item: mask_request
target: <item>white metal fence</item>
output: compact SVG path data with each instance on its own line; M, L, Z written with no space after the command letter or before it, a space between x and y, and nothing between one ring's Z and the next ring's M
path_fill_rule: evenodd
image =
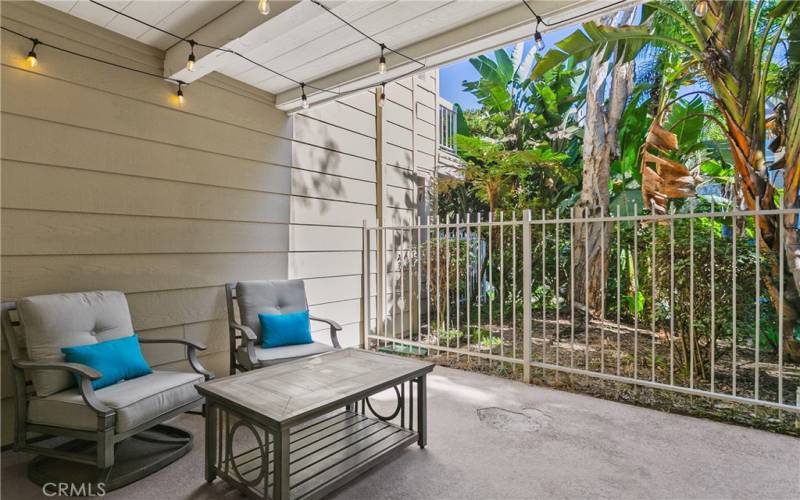
M797 208L656 215L619 215L584 218L573 213L506 214L426 221L410 226L364 227L364 290L365 297L363 342L374 348L401 347L414 354L490 360L521 368L523 380L530 381L532 369L552 370L725 400L759 405L800 412L800 366L784 360L784 340L798 333L798 324L788 316L782 300L775 307L769 293L783 295L792 274L774 271L785 267L785 251L766 251L755 243L761 238L761 221L780 220L774 232L784 250L784 219L796 220ZM586 252L585 240L590 233L595 235Z

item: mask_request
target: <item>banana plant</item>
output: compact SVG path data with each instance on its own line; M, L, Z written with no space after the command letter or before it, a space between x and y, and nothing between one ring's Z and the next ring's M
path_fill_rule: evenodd
M474 95L480 104L479 119L473 121L475 134L497 140L510 150L521 150L534 147L541 141L547 141L554 150L565 151L571 141L579 132L576 113L581 101L585 84L584 70L567 58L564 63L553 68L535 82L529 78L532 66L538 60L535 46L526 52L523 43L518 43L510 56L504 49L495 51L493 59L484 55L469 60L480 76L479 80L462 82L464 89Z
M791 207L800 207L797 192L800 182L798 150L800 99L798 80L798 43L800 2L756 0L746 1L700 0L694 1L658 1L644 4L639 25L611 27L590 22L557 44L533 68L531 78L536 79L570 57L578 61L587 60L597 53L632 60L646 47L669 47L682 53L688 65L697 69L711 90L693 90L718 107L720 118L710 113L699 114L706 120L714 122L724 133L731 151L742 202L749 208L775 208L775 189L768 180L765 160L767 99L777 90L785 104L784 130L780 132L785 136L785 159L782 165L786 182L785 204ZM800 315L800 249L797 245L796 217L792 215L781 221L780 216L759 217L761 239L758 243L767 256L770 272L764 279L764 286L774 305L783 303L785 331L793 332ZM783 245L779 238L778 224L788 225L785 242L788 266L793 275L792 285L781 295L776 284L784 269L779 266L778 255ZM779 64L785 71L781 87L771 86L781 45L787 46L786 59ZM786 355L800 360L800 343L789 337L784 346ZM664 102L665 108L686 96L679 96ZM676 29L664 30L665 25Z

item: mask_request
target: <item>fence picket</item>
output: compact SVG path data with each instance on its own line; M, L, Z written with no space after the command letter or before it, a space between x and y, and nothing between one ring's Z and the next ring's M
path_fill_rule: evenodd
M760 245L764 216L778 216L778 255L770 256L780 269L786 264L785 215L797 216L800 209L779 209L718 211L712 203L709 213L691 211L664 215L616 214L571 209L565 219L557 209L549 220L545 211L534 220L529 210L507 217L503 211L475 217L417 218L415 224L396 227L363 225L360 345L426 347L428 354L522 367L522 380L530 381L532 367L547 373L568 373L711 398L770 407L800 413L794 400L800 383L794 374L800 366L784 359L784 339L790 332L783 301L769 302L763 296L761 261L767 249ZM541 332L533 335L533 300L540 300ZM376 323L372 328L371 275L376 275ZM779 272L775 278L779 297L786 291L785 275ZM561 334L562 316L570 321L569 346ZM576 344L576 329L583 324L584 339ZM616 315L615 347L612 313ZM583 363L574 361L583 349ZM600 235L598 248L591 243ZM602 271L589 267L598 264Z

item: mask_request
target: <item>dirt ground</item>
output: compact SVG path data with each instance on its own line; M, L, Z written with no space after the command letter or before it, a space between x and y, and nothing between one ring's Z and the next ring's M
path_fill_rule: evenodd
M594 373L602 373L708 391L712 391L712 379L708 363L697 363L693 374L682 360L691 358L690 351L684 354L681 339L677 336L671 343L668 332L648 330L609 322L591 321L587 338L582 320L576 322L574 330L568 316L556 318L554 314L532 321L531 360L564 367L585 368ZM586 375L532 367L532 383L669 412L702 417L800 437L800 415L764 406L733 402L608 380ZM731 343L717 340L714 359L713 392L732 395L741 397L754 398L756 382L758 376L758 400L778 402L778 390L782 389L784 404L799 406L800 366L784 361L781 365L774 353L760 351L759 362L755 363L755 349L738 344L735 354L735 374L733 369L734 354ZM481 325L495 339L481 343L467 342L466 338L437 339L434 335L410 339L430 345L427 358L441 365L516 379L522 378L522 365L449 352L435 350L437 345L457 348L460 352L490 354L521 360L523 351L522 332L505 323L502 328L498 325Z

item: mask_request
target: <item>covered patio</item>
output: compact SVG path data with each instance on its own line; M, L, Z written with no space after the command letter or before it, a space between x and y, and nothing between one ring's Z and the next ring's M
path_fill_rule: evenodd
M798 492L797 467L800 456L796 438L695 418L675 415L439 366L429 378L429 445L424 451L412 446L395 459L382 464L329 498L350 499L575 498L796 498ZM197 442L192 453L161 471L126 488L109 493L105 498L139 500L159 498L165 500L239 498L239 493L219 480L209 486L203 481L202 418L187 414L174 422L195 432ZM2 498L46 498L40 488L25 479L25 468L30 455L9 452L3 454L2 477Z
M528 208L521 218L439 218L436 186L441 179L463 179L465 168L456 148L457 109L440 96L440 66L475 55L635 5L633 0L372 1L180 1L2 1L2 295L5 336L22 332L19 346L2 342L2 499L52 497L27 476L36 440L15 423L27 421L28 402L54 397L60 406L40 406L33 430L69 429L65 436L106 444L84 454L82 463L113 464L114 447L163 421L191 432L192 449L159 471L101 495L113 499L169 500L239 498L241 492L210 470L217 444L205 446L224 410L207 420L212 397L197 388L243 372L253 374L287 361L345 352L390 359L389 364L464 361L472 371L437 366L427 378L414 371L371 387L342 384L331 369L321 384L338 396L343 385L353 393L318 404L356 415L370 402L393 417L365 424L400 428L410 446L331 493L328 498L378 499L557 498L798 498L800 451L796 437L628 405L530 384L536 372L648 390L736 405L752 405L764 420L778 414L784 431L800 406L800 371L777 355L760 357L760 347L720 341L734 359L719 362L726 378L707 380L673 370L675 331L620 326L620 255L617 251L616 324L603 302L600 320L576 305L574 282L566 292L575 265L564 240L579 218L534 221ZM55 369L32 358L26 323L16 304L32 297L44 302L68 295L73 302L116 300L113 326L101 312L82 324L83 338L98 337L124 323L125 339L135 334L148 368L184 378L162 392L174 391L172 406L150 404L151 420L134 414L125 424L95 396L93 371L69 365L70 375L42 392L29 372ZM266 288L277 282L297 287L291 301L271 297L260 304L281 313L304 313L312 352L270 359L264 332L246 322L241 284ZM263 421L280 429L262 445L257 430L240 457L263 448L263 482L288 500L290 428L300 420L271 421L262 410ZM141 373L116 383L139 379L141 399L119 389L115 402L124 409L152 397ZM285 438L283 490L275 486L276 436ZM484 280L485 264L505 244L512 258L499 257L500 275ZM78 404L78 426L68 428L52 409ZM412 417L427 384L427 420ZM656 229L655 219L631 215L627 222ZM361 440L322 432L318 441ZM76 342L55 346L56 362L65 348L85 346ZM408 383L409 396L388 389ZM555 276L554 292L545 285L549 272ZM656 371L656 358L670 370ZM798 212L783 208L766 215Z

